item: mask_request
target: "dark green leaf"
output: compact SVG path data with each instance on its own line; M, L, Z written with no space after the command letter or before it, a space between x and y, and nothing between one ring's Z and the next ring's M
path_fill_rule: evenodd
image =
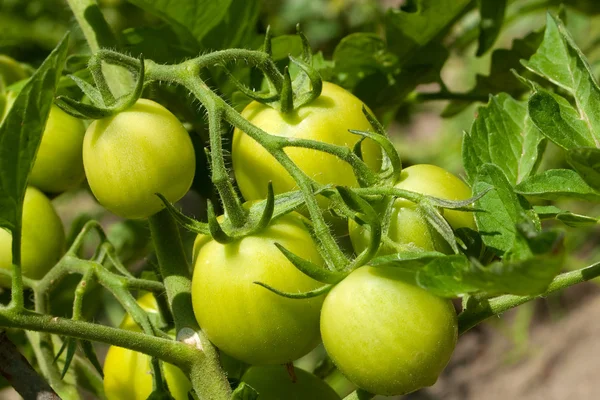
M572 149L567 152L567 162L576 170L586 183L596 190L600 190L600 150L596 148L587 147L589 148L576 148Z
M417 271L417 283L443 297L453 297L470 293L482 292L488 295L503 294L530 295L542 293L557 274L563 264L563 258L561 235L555 232L548 232L527 234L519 230L515 237L515 246L519 249L516 254L510 250L504 260L495 262L487 266L482 266L474 260L470 262L463 256L449 256L442 258L436 258Z
M507 94L502 93L491 97L487 106L478 108L478 115L472 125L470 132L464 134L462 155L465 170L470 181L474 180L479 166L486 163L492 163L501 168L511 184L517 184L534 172L543 153L544 144L542 135L529 118L525 102L516 101Z
M346 88L354 88L358 82L367 76L378 72L385 76L391 77L398 67L398 57L389 51L387 49L385 42L378 35L371 33L354 33L343 38L337 46L333 55L333 60L335 63L335 73L342 77L341 82Z
M552 200L563 198L574 198L596 202L600 201L600 192L596 191L585 182L578 173L572 170L564 169L547 170L542 173L531 177L520 183L514 190L522 195L535 196Z
M360 81L354 89L354 93L360 98L379 116L390 110L395 110L403 103L407 95L413 91L418 84L441 81L440 71L449 55L448 50L441 43L431 42L408 60L403 60L405 64L392 76L383 74L379 72L369 75Z
M209 33L201 40L202 47L206 49L245 48L254 48L261 43L262 39L256 32L256 26L259 15L261 2L257 0L246 0L242 1L231 1L226 13L218 25L211 29Z
M507 0L479 0L479 9L481 18L479 26L479 33L477 55L478 57L486 53L494 44L501 30L505 13Z
M410 10L404 9L389 9L385 16L386 36L390 50L402 61L410 59L414 53L428 44L447 28L465 9L471 0L414 0Z
M53 101L54 91L62 70L68 45L68 37L65 37L23 87L6 117L0 125L0 227L7 228L12 231L20 231L21 211L21 205L25 192L28 176L33 164L49 112Z
M98 359L97 355L91 342L86 340L81 340L80 342L85 355L97 372L103 377L103 372L102 367Z
M559 146L567 150L576 147L586 147L595 145L594 139L588 125L582 120L580 115L576 109L571 106L567 100L558 95L542 89L538 87L536 92L531 96L528 102L528 112L531 119L538 129L550 140Z
M122 33L122 39L124 43L124 48L135 57L143 54L144 57L160 63L171 63L184 60L185 58L197 55L197 48L190 46L186 47L180 41L180 39L169 25L161 24L158 26L143 26L125 29Z
M467 276L471 269L471 265L468 259L461 255L454 255L434 259L416 272L416 279L418 284L439 296L452 298L462 295L481 291L484 280L478 286L475 278Z
M166 21L178 35L182 43L199 48L199 44L206 35L223 20L233 0L178 0L177 2L170 0L128 0L132 3L146 11Z
M499 167L493 164L485 164L479 168L473 184L473 193L478 194L485 190L493 189L475 203L475 208L482 210L475 213L476 224L485 244L492 249L501 254L509 250L513 245L516 233L516 225L525 211L507 178Z
M600 110L598 106L600 102L600 90L587 61L560 20L548 13L544 40L535 54L527 61L522 61L526 68L552 82L572 95L578 108L578 115L585 125L590 133L596 146L600 143ZM547 121L553 121L549 106L545 109ZM558 110L554 105L554 113ZM537 125L545 134L544 129Z

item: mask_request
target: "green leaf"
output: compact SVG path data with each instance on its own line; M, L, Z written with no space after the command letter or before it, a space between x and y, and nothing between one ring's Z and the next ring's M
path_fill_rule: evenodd
M177 34L184 45L189 45L194 46L199 49L202 39L215 27L223 20L226 15L232 0L128 0L133 4L167 22Z
M236 389L232 392L231 400L255 400L259 399L259 393L249 385L243 382L241 382Z
M340 81L346 88L354 88L358 82L366 76L379 73L393 80L392 75L398 67L399 60L397 56L388 50L384 40L374 33L353 33L343 38L336 47L333 56L333 60L335 63L335 72L340 77Z
M65 36L56 48L48 57L22 88L9 112L0 125L0 227L7 228L13 232L20 232L22 203L26 188L28 176L32 167L52 103L55 89L64 64L68 45L68 36Z
M490 192L475 202L475 208L482 210L475 213L475 218L478 229L486 246L501 254L509 250L513 245L516 233L516 227L525 211L521 205L520 201L500 167L489 163L481 166L474 180L473 193L478 194L491 188Z
M389 48L401 61L408 60L417 52L428 44L446 30L457 17L461 15L471 0L414 0L400 9L389 9L385 16L386 34Z
M466 257L459 255L454 255L434 259L417 271L416 278L418 285L427 289L439 296L451 298L456 297L470 293L480 292L481 288L474 276L468 277L472 266Z
M196 46L186 46L180 42L180 39L175 32L168 24L161 24L158 26L143 26L125 29L122 33L122 40L124 44L124 49L128 51L132 56L137 57L141 55L158 63L174 63L196 55L197 51Z
M481 17L479 25L479 31L477 55L478 57L486 53L494 44L501 30L505 13L507 0L479 0L479 10Z
M593 226L597 225L599 220L596 218L584 215L576 214L569 211L564 211L555 206L534 206L535 212L543 219L555 219L564 223L565 225L576 228Z
M282 35L276 37L272 39L272 57L274 61L279 61L284 60L288 61L288 57L290 54L296 56L300 55L302 52L302 41L299 35Z
M506 294L531 295L542 293L560 270L564 260L561 243L561 236L555 232L527 232L528 229L516 229L513 246L517 251L509 250L504 260L495 262L487 266L482 266L474 258L471 262L463 255L444 255L440 253L410 253L381 257L371 261L371 266L392 266L401 268L414 276L418 285L425 288L442 297L452 298L468 294L481 293L488 295Z
M472 125L470 132L464 134L462 155L464 167L470 182L477 176L479 166L488 163L494 164L500 168L512 185L516 184L534 173L543 153L545 142L540 132L531 121L527 113L526 103L518 101L506 94L502 93L491 97L487 105L478 109L478 115Z
M582 120L580 115L576 109L572 107L566 99L558 95L540 88L536 86L537 91L529 98L528 105L528 112L531 119L536 126L546 137L557 145L567 150L576 147L580 147L595 146L594 139L588 125Z
M362 79L354 89L354 93L360 98L379 116L390 110L394 110L403 104L408 94L412 92L418 84L441 81L440 71L449 55L448 51L441 43L432 42L408 60L403 60L404 64L393 76L385 75L379 71Z
M496 94L502 92L508 93L516 97L527 91L527 87L519 82L512 71L516 71L520 74L527 72L520 62L521 59L528 59L533 55L543 39L544 30L531 32L523 38L514 40L510 49L498 49L494 50L491 56L489 76L477 74L475 86L465 94L471 97L471 100L456 100L451 102L443 111L442 116L446 118L454 116L463 110L479 97L485 98L491 94Z
M256 26L258 19L260 10L261 2L257 0L245 0L243 1L232 1L227 10L220 23L210 30L201 41L203 48L212 50L216 49L237 48L255 48L257 43L262 43L262 36L258 35L256 31Z
M81 340L80 342L85 355L95 369L101 377L104 377L103 371L94 348L91 342L86 340Z
M588 185L578 173L572 170L564 169L555 169L546 171L540 174L530 177L516 186L515 191L520 194L530 196L534 196L546 199L553 200L564 198L572 198L596 202L600 202L600 193Z
M579 174L586 183L596 190L600 190L600 150L596 148L576 148L572 149L567 152L567 161Z
M572 95L577 106L579 117L587 127L597 148L600 142L600 110L598 106L600 102L600 90L591 70L587 60L575 43L560 20L548 13L544 40L535 54L527 61L523 61L523 65L531 71L547 79ZM546 117L553 117L547 113Z

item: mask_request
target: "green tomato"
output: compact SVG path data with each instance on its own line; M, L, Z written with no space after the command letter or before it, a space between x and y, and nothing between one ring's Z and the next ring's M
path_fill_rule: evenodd
M242 381L248 384L258 392L260 400L336 400L340 400L340 396L326 383L313 374L298 368L294 368L295 380L294 382L284 366L253 366L247 370L242 379Z
M58 193L75 187L83 181L84 177L82 150L85 128L82 121L69 115L53 104L50 112L34 164L29 179L29 183L45 192Z
M155 193L160 193L171 202L177 201L189 190L194 176L195 166L195 156L193 146L188 133L178 119L160 104L144 99L139 99L134 106L116 115L95 121L86 130L83 147L83 159L86 175L93 194L104 207L121 217L135 219L149 217L165 207Z
M123 399L144 400L151 394L153 386L152 378L151 357L145 354L116 346L110 346L104 362L104 391L108 400L119 400ZM162 362L163 370L168 388L175 400L188 400L188 392L192 389L191 383L179 368L171 364ZM147 313L158 313L158 307L152 294L148 293L139 298L138 303ZM124 319L120 327L129 330L140 331L139 327L128 314Z
M351 133L347 129L373 131L372 127L362 112L363 103L349 92L334 84L323 81L323 89L319 98L289 114L283 114L272 108L257 102L250 103L242 112L243 117L268 133L292 139L309 139L353 148L361 137ZM238 129L234 130L232 148L232 157L234 173L241 192L246 200L266 199L268 182L271 181L276 194L298 189L296 183L283 167L258 143ZM284 151L302 171L321 184L332 184L353 187L359 186L349 164L330 154L311 149L288 147ZM373 169L378 170L381 162L381 149L374 141L367 140L362 143L362 153L366 163ZM322 207L328 204L324 198L318 198Z
M25 194L23 206L21 246L21 264L23 275L33 279L40 279L55 265L62 255L65 244L65 235L62 223L51 202L44 194L34 187L28 187ZM0 229L0 268L12 269L12 234L4 229ZM0 282L4 285L8 284L3 278Z
M221 244L201 234L197 239L194 247L195 261L192 285L192 302L197 321L209 339L226 354L249 364L282 364L296 359L306 354L319 343L319 317L323 296L306 299L291 299L282 297L254 283L258 281L285 292L302 292L316 289L323 285L301 273L274 245L278 243L297 255L320 265L324 264L316 246L303 223L303 217L296 213L290 213L275 220L264 230L226 244Z
M380 255L396 253L399 248L409 248L414 247L429 251L435 250L447 253L451 251L450 247L438 232L429 227L424 216L420 213L416 204L404 199L397 199L394 203L388 232L388 236L397 246L383 244L379 250ZM471 189L459 178L442 168L433 165L419 164L403 169L401 176L401 181L394 187L449 200L463 200L472 197ZM442 214L454 230L465 227L475 230L476 228L472 213L452 210L441 210ZM355 250L358 254L367 247L370 239L369 232L366 226L359 225L353 220L349 220L349 227L350 237Z
M402 271L392 267L375 268L366 266L354 271L330 291L323 305L321 317L321 333L325 348L334 363L345 376L356 385L373 394L390 395L405 394L433 384L450 359L457 340L457 317L451 301L440 298L415 285L403 275Z

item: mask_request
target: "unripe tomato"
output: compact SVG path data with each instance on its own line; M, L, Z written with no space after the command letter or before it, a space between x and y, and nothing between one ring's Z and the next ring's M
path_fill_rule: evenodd
M347 129L373 131L372 127L362 112L363 103L348 91L332 83L323 82L323 91L318 99L288 114L283 114L272 108L257 102L252 102L243 110L242 115L250 122L270 134L293 139L309 139L353 148L361 137L351 133ZM297 189L296 183L283 167L258 143L239 129L235 129L233 138L232 151L233 168L237 182L243 195L246 200L266 199L268 182L272 181L275 194ZM323 184L331 184L354 187L358 185L352 169L349 164L332 155L317 150L289 147L284 150L299 168L310 177ZM366 139L362 146L362 154L365 161L372 168L378 171L381 161L381 148L374 142ZM326 204L325 199L319 198L321 205Z
M308 372L298 368L294 368L295 381L293 381L284 366L254 366L248 369L243 376L242 381L248 384L258 392L260 400L340 400L340 396L334 391L332 387L316 376Z
M194 176L195 166L195 155L191 140L187 132L179 120L162 105L146 99L139 99L134 106L116 115L95 121L87 129L84 140L83 151L84 166L90 187L98 201L109 210L120 216L132 219L149 217L165 207L155 193L160 193L173 203L178 200L189 190Z
M405 394L433 384L450 359L457 340L457 317L451 301L437 297L409 281L399 269L391 267L370 267L366 266L356 270L333 288L324 301L321 316L321 334L326 351L342 373L356 385L373 394L390 395Z
M437 231L430 229L424 216L420 214L416 203L403 199L398 199L394 202L388 234L391 240L400 245L412 246L429 251L451 252L449 246ZM459 178L442 168L433 165L419 164L403 169L401 176L401 180L395 187L448 200L463 200L472 197L471 189ZM466 227L475 230L476 228L472 213L452 210L440 210L453 229ZM349 227L350 237L355 251L359 253L366 248L370 239L367 227L358 225L355 221L349 220ZM379 255L390 254L397 252L392 246L381 245Z
M82 150L85 128L81 120L69 115L53 104L50 112L34 164L29 179L29 183L45 192L55 193L62 192L77 186L84 178L84 172L82 156Z
M62 223L51 202L44 194L34 187L27 187L23 205L21 247L21 264L23 275L33 279L40 279L55 265L62 255L65 244L65 235ZM0 268L12 269L12 235L6 230L0 228ZM3 279L0 283L7 284Z
M195 261L192 285L192 301L195 314L199 324L209 339L224 352L237 359L250 364L282 364L297 359L312 350L319 342L319 316L323 296L306 299L291 299L282 297L254 283L258 281L285 292L302 292L319 288L322 284L301 273L275 246L277 242L299 256L318 264L324 265L316 246L303 223L303 217L296 213L290 213L275 220L264 230L226 244L221 244L202 235L197 238L194 251Z
M105 361L103 369L104 373L104 389L107 400L120 400L124 399L145 400L151 394L153 386L151 370L151 356L116 346L110 346ZM171 364L162 362L163 370L168 388L175 400L188 400L188 392L192 389L191 383L179 368ZM158 307L152 294L148 293L139 298L138 302L145 311L151 313L157 313ZM129 330L141 331L139 327L128 314L124 319L120 327Z

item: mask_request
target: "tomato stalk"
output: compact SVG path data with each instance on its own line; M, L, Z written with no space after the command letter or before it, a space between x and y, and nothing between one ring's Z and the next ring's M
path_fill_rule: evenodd
M12 235L12 275L11 296L11 300L9 307L19 311L24 310L24 299L23 274L21 266L21 243L22 231L21 226L13 228ZM17 209L17 215L22 215L22 205L18 211Z

